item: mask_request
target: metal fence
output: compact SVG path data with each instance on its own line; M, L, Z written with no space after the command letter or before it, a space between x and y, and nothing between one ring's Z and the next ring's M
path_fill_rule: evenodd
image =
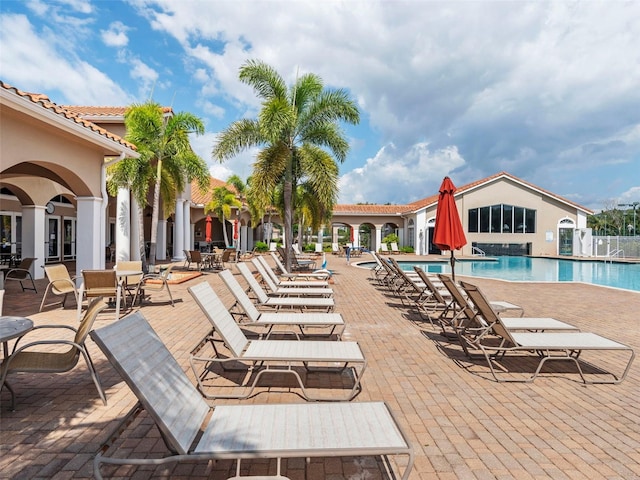
M592 236L592 255L598 257L623 258L640 258L640 236Z

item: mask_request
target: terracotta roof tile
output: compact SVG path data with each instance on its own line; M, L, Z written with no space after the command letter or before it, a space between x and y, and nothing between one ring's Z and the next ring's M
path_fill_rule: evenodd
M129 107L127 106L85 106L65 105L64 108L78 115L85 117L123 117ZM163 113L172 113L173 111L171 107L164 106L162 109Z
M209 186L207 191L203 192L200 190L198 185L195 181L191 183L191 198L192 202L198 205L203 205L207 203L211 200L211 194L213 189L219 187L224 186L230 190L230 191L235 192L236 190L234 186L216 178L210 176L209 181Z
M42 107L85 127L103 136L132 150L137 150L135 146L131 143L101 127L83 118L79 115L62 106L56 104L49 99L46 95L42 94L25 92L9 85L0 80L0 84L2 88L19 96L41 105Z

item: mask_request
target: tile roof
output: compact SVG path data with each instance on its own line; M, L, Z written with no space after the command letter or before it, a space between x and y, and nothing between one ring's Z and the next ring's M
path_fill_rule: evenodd
M436 193L435 194L405 205L337 205L334 209L334 214L385 214L412 213L425 208L431 205L436 205L440 194ZM502 178L507 178L544 194L559 201L570 205L589 214L593 214L593 211L574 202L521 179L503 171L482 179L481 179L456 188L455 196L458 196L479 186L487 184Z
M9 85L0 80L0 86L6 91L13 93L18 96L40 105L45 109L49 110L60 116L70 120L99 134L132 150L137 150L136 146L120 137L101 127L83 118L78 114L66 108L51 101L46 95L42 94L25 92Z
M203 205L207 203L211 200L211 194L213 189L219 187L223 186L229 189L230 191L235 192L236 190L234 186L216 178L210 176L209 181L209 186L206 192L201 191L198 185L195 181L191 183L191 198L192 202L198 205Z
M62 107L71 112L84 117L124 117L125 112L130 107L126 106L86 106L66 105ZM165 107L161 107L163 113L174 113L171 107L163 106Z

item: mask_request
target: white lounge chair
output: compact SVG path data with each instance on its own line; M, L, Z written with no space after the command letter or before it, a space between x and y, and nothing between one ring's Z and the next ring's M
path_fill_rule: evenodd
M263 256L260 255L254 258L263 266L266 273L273 281L276 285L284 287L286 286L293 287L329 287L329 281L319 279L303 280L281 280Z
M120 421L94 459L94 474L97 479L103 479L100 471L103 464L120 465L160 465L168 463L235 459L238 477L242 459L277 458L277 478L281 479L281 458L298 458L344 456L381 456L404 455L409 457L401 479L407 480L413 465L413 449L386 404L381 402L355 402L249 405L223 405L213 408L209 406L188 378L180 366L139 311L121 320L92 332L91 336L139 400L132 410ZM117 437L126 431L126 427L141 410L145 410L157 426L167 447L166 456L150 458L135 458L106 456ZM330 344L343 342L322 342Z
M191 352L190 362L200 390L208 399L225 398L243 399L252 395L262 375L271 373L292 375L297 381L303 397L309 400L349 400L355 397L361 389L361 379L367 364L363 354L357 342L310 340L249 340L228 311L221 302L215 302L214 297L202 298L198 295L193 295L197 302L202 301L201 308L208 312L207 316L213 327L212 333L207 335ZM295 366L310 372L317 371L328 371L342 373L349 371L353 377L353 385L343 398L313 395L309 392ZM235 382L231 388L218 385L210 389L204 384L208 375L215 375L216 364L224 370L229 363L237 370L237 363L246 364L247 374L238 386ZM204 355L203 350L209 344L212 350L212 355ZM232 393L240 387L244 387L244 393ZM224 353L220 353L221 343L225 344ZM197 364L204 364L204 368L198 368Z
M327 335L329 336L335 333L339 339L344 331L345 325L341 314L335 313L317 313L279 312L275 313L269 312L260 312L229 270L223 270L219 275L236 300L235 304L228 310L234 317L239 316L248 318L247 325L253 325L267 327L267 339L275 325L298 327L304 336L308 333L306 327L326 327L331 329Z
M333 297L333 291L331 288L322 286L281 286L276 284L265 269L262 264L255 259L252 262L263 282L269 290L272 296L308 296ZM248 268L244 268L241 272L249 273Z
M240 272L249 286L249 290L253 293L259 306L280 309L285 307L303 310L311 308L325 309L327 311L331 311L335 306L335 302L333 298L321 297L297 296L299 297L289 296L269 297L259 284L253 275L244 264L240 263L237 266Z
M471 301L483 317L494 320L487 332L498 335L500 343L491 342L492 338L487 334L461 337L471 346L480 349L487 362L493 377L497 382L532 382L537 378L547 361L569 361L574 363L584 384L619 383L625 379L635 356L634 350L630 347L593 333L585 332L515 332L507 328L501 317L493 312L488 301L476 286L465 282L459 282ZM620 351L630 353L630 357L622 373L618 375L591 364L595 370L596 380L588 380L585 376L581 364L584 360L581 356L586 352L595 351ZM526 358L539 360L536 370L531 376L524 378L499 376L495 367L498 360L512 353L524 353ZM504 366L499 366L504 372ZM607 379L610 375L612 380Z
M281 273L280 274L281 277L292 279L292 278L301 279L319 279L328 280L331 276L331 272L323 269L314 271L306 272L291 272L287 271L279 257L274 252L270 252L273 259Z

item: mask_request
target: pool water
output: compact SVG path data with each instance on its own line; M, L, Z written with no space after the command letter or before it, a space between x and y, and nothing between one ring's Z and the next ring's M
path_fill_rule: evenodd
M492 278L513 281L581 282L630 290L640 291L640 264L616 263L525 257L503 256L505 257L491 257L497 260L462 260L455 262L456 274ZM409 262L399 261L404 270L411 271L414 265L418 266L427 272L451 274L450 262Z

